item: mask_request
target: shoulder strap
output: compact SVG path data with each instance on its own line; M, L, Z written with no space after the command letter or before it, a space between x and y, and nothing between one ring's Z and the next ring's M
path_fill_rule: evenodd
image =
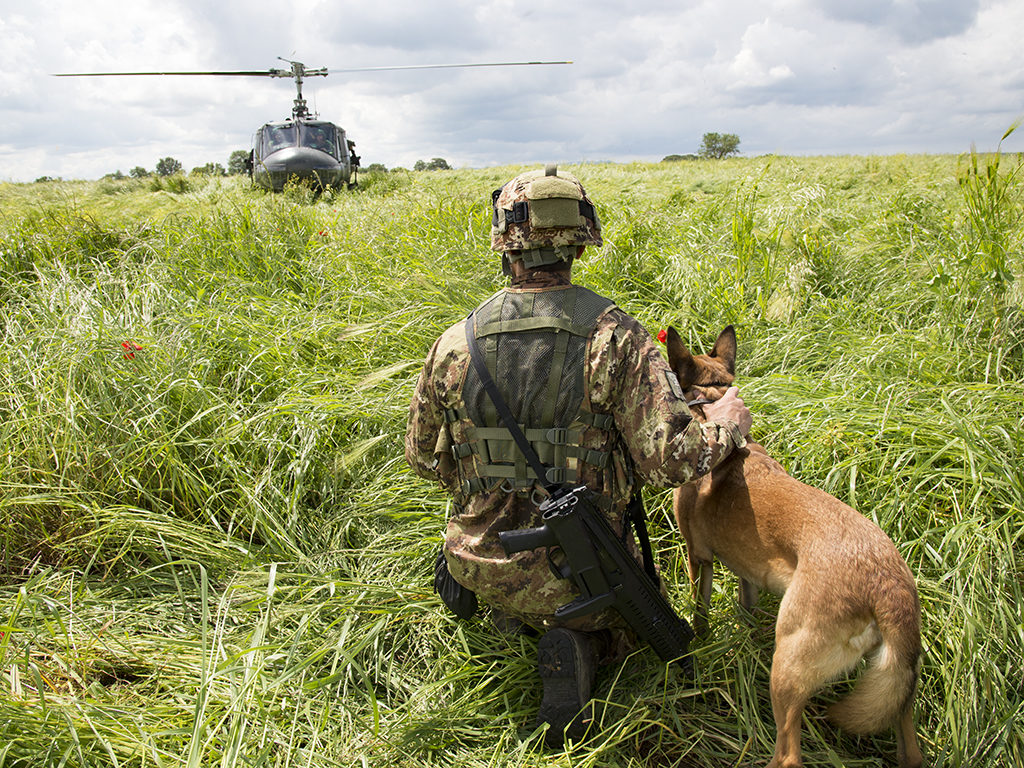
M495 406L499 416L538 478L545 478L546 470L535 450L523 433L509 407L497 388L484 362L477 346L474 330L474 313L471 313L465 323L466 337L471 360L482 385ZM550 494L555 495L559 485L545 483L544 487Z

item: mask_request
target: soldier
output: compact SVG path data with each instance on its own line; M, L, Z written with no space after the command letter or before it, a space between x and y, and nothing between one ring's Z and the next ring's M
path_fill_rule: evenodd
M437 481L454 498L439 569L492 608L492 618L500 631L539 630L538 669L544 685L538 724L549 723L546 743L560 746L564 734L579 739L588 725L587 707L596 664L613 662L628 652L633 635L614 610L608 609L563 623L553 617L556 609L577 597L571 580L556 578L542 549L506 555L499 543L498 533L541 525L538 507L551 483L584 484L592 491L614 530L622 535L628 505L644 484L673 488L706 473L744 443L752 417L735 390L705 409L706 423L692 419L676 377L641 324L605 298L571 282L571 266L588 245L601 246L600 226L595 208L576 177L552 167L519 175L493 193L492 248L499 253L511 285L480 304L471 319L486 366L548 472L539 480L500 419L470 361L464 321L449 328L431 348L413 395L405 444L406 459L417 474ZM640 558L631 536L628 547Z

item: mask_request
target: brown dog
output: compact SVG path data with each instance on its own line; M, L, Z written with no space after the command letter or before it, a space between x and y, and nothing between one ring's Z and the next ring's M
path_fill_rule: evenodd
M703 478L675 490L674 513L687 546L690 575L698 593L694 624L697 633L706 632L715 556L740 578L739 600L749 611L762 588L782 596L777 618L770 688L777 733L775 752L768 768L791 768L802 765L800 746L801 717L807 700L827 682L850 670L866 655L871 663L850 695L829 708L831 720L853 732L866 733L895 725L900 767L916 768L923 763L912 719L920 655L920 610L914 578L894 545L878 526L836 498L794 479L756 443L751 443ZM721 397L733 381L737 339L731 325L720 334L710 354L692 356L673 327L667 333L668 358L688 400L712 401ZM690 406L697 418L703 417L698 402Z

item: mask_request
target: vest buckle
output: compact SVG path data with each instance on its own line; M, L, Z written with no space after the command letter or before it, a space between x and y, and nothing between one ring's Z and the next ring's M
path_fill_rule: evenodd
M566 445L569 437L569 431L567 428L559 427L554 427L547 430L546 437L547 442L556 445Z

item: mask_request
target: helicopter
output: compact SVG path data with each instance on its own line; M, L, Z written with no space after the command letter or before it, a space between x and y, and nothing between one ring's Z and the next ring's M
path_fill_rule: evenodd
M309 110L302 92L302 84L307 77L328 76L328 67L310 68L301 62L278 56L279 60L289 64L291 68L248 71L192 71L134 72L56 73L57 77L155 76L228 76L293 78L296 88L291 117L281 121L267 122L255 131L245 167L252 181L263 188L278 192L291 180L309 184L316 190L356 187L360 158L355 151L355 144L339 125L320 119ZM571 61L530 61L521 62L413 65L332 69L333 73L344 73L428 69L550 65L571 64Z

